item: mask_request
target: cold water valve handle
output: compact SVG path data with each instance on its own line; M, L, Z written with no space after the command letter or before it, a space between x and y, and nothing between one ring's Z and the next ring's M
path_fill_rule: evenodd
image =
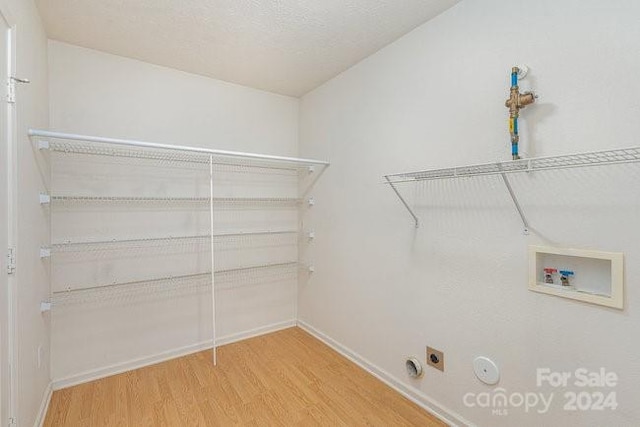
M562 286L570 286L570 285L569 281L570 277L574 275L574 272L569 270L560 270L559 272L561 276L561 278L560 278Z

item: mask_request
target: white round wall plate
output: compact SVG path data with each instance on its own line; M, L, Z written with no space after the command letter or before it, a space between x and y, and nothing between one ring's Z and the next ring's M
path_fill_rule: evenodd
M499 369L495 362L488 358L484 356L479 356L474 359L473 364L475 374L478 379L484 383L490 385L497 384L500 378L500 374Z
M528 73L529 69L530 68L526 65L522 64L523 65L517 65L519 71L518 74L518 79L524 79Z

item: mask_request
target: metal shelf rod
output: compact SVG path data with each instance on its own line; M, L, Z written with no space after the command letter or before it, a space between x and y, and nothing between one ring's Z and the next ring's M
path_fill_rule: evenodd
M215 264L214 235L214 186L213 163L213 156L209 156L210 161L209 168L210 188L209 186L210 194L209 200L210 214L210 249L211 271L211 288L212 310L212 353L213 365L217 366L217 335L216 328L217 324L216 320L215 277Z
M329 162L318 160L270 155L202 148L189 146L174 145L122 139L75 134L35 129L29 129L28 134L31 137L37 137L81 141L108 144L141 147L146 148L198 153L217 156L281 162L308 165L322 165L329 166Z

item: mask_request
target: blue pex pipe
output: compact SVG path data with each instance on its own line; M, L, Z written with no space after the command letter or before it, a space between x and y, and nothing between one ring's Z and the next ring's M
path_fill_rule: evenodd
M511 86L514 87L518 85L518 81L517 72L512 72L511 75Z

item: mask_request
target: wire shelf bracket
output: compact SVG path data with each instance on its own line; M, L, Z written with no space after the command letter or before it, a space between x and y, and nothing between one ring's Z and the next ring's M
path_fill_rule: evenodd
M424 170L384 175L384 184L389 185L413 218L417 229L419 225L419 219L412 208L397 188L398 184L445 179L453 179L467 177L499 175L504 184L523 224L525 235L529 234L530 226L524 211L508 178L508 174L517 173L552 170L581 167L600 166L640 162L640 146L624 148L587 152L565 155L540 157L492 163L478 164L447 168Z
M397 188L396 189L395 183L390 180L389 176L385 176L384 179L385 178L387 182L410 214L414 220L415 224L415 228L419 228L419 219L410 206L406 201Z
M529 235L529 225L528 221L520 204L514 191L506 174L501 172L500 174L509 194L514 205L519 215L524 227L523 232L524 235ZM498 165L499 169L502 166Z

